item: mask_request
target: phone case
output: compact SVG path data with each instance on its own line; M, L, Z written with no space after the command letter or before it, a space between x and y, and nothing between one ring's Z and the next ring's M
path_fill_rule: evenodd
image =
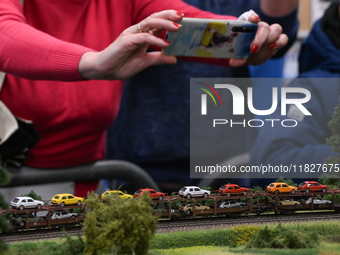
M250 53L250 44L254 39L257 29L257 24L244 21L230 20L203 19L193 18L183 18L181 22L178 22L183 26L176 32L172 32L168 31L165 40L172 42L168 47L163 49L163 53L166 55L183 56L208 57L217 58L236 58L243 59L248 57Z

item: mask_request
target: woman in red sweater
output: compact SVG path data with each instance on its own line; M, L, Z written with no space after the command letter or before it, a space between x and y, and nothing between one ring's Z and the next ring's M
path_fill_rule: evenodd
M151 65L176 63L176 58L172 56L164 56L161 52L147 53L146 50L151 44L161 48L169 46L167 42L155 36L162 30L176 31L181 28L177 23L183 16L192 17L234 19L234 17L217 15L197 9L178 0L127 0L123 1L81 0L60 0L56 1L36 0L26 0L23 8L18 0L0 0L0 70L7 73L6 79L0 94L0 98L15 115L32 121L42 140L27 155L25 165L38 168L65 168L88 163L104 159L105 151L105 134L107 128L115 118L119 109L123 80ZM247 60L249 64L259 64L270 58L280 48L286 44L287 38L281 32L281 28L278 24L270 26L260 21L257 35L251 46L252 55ZM245 64L245 60L233 60L228 64L236 66ZM253 15L250 21L259 22L258 16Z

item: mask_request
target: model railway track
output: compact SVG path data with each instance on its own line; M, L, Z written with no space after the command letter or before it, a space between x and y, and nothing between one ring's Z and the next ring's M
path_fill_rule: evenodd
M64 232L62 228L55 228L57 229L52 229L28 230L24 230L16 232L0 234L0 239L5 242L8 243L18 242L29 241L35 241L39 240L52 239L61 238L64 234ZM75 236L83 233L82 228L79 226L75 227L70 228L72 229L66 229L67 234L71 236Z
M261 225L271 223L280 223L302 222L328 220L336 220L340 221L340 214L334 213L296 213L298 214L286 215L276 215L274 214L257 216L255 215L237 216L225 218L225 217L200 218L172 221L168 220L158 222L159 226L157 232L162 233L177 231L190 231L204 229L209 229L226 228L241 225ZM23 230L18 232L3 234L0 235L0 239L7 243L53 239L61 238L64 234L62 228L58 228L54 229L28 230ZM83 232L80 226L65 230L71 236L81 235Z
M207 219L198 218L176 221L163 221L159 222L158 232L163 233L175 231L186 231L203 229L224 228L236 226L241 225L259 225L271 223L275 223L306 222L310 221L333 220L340 220L340 214L332 213L297 213L299 214L285 215L274 215L276 214L258 216L254 215L250 215L224 218L220 217L214 217Z

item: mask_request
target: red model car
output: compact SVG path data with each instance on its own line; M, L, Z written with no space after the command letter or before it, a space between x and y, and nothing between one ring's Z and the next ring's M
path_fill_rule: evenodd
M134 193L134 197L140 197L146 192L148 193L150 198L153 199L157 199L162 200L166 195L165 193L159 192L158 192L153 189L145 188L147 189L140 189L138 190Z
M329 187L325 185L319 184L318 182L314 181L304 181L300 183L298 187L299 190L304 191L307 193L311 193L309 192L314 191L321 192L319 191L326 192L329 188Z
M245 195L249 192L249 188L240 187L239 185L233 184L225 184L220 187L218 191L219 194L225 194L229 195L236 194L241 194Z

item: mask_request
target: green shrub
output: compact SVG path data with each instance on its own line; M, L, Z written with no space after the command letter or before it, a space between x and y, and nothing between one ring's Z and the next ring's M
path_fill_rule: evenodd
M232 235L234 240L236 240L232 242L236 245L235 246L243 245L249 242L252 236L260 231L261 227L259 226L253 226L243 225L241 226L240 226L232 228ZM231 246L233 245L228 245Z
M258 232L262 228L259 226L249 226L245 225L226 229L206 230L178 232L158 234L152 238L150 245L150 249L167 249L176 248L191 247L199 245L206 246L212 245L213 246L228 246L233 247L247 243L250 239L253 234Z
M291 249L312 248L316 247L320 242L320 237L318 233L310 231L305 231L298 229L293 229L289 227L285 227L280 223L277 227L273 228L266 226L258 232L258 234L253 237L247 245L247 248L287 248Z

